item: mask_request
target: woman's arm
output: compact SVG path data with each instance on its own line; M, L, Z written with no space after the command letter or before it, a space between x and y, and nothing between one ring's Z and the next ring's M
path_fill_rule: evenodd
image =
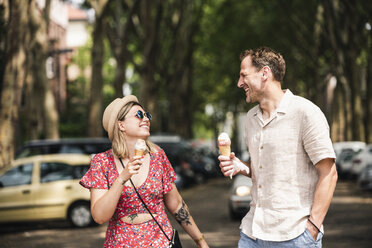
M104 189L96 189L92 188L90 193L91 197L91 212L92 216L96 223L102 224L109 220L113 216L122 191L124 186L125 181L119 177L113 184L110 190Z
M138 174L138 171L142 162L141 160L142 156L135 156L122 171L109 190L105 189L97 189L91 188L91 213L93 218L98 224L102 224L109 220L113 215L115 211L116 207L121 195L125 182L131 178L133 174Z
M193 219L186 204L183 200L177 189L175 184L172 182L173 189L164 196L165 205L170 212L182 227L196 243L198 247L202 248L209 247L205 240L203 235L198 228Z

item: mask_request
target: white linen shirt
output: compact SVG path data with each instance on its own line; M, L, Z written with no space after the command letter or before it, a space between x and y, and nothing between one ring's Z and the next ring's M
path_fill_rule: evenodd
M252 238L273 241L283 241L293 239L305 231L307 219L310 214L313 201L314 193L318 178L315 166L320 160L327 158L336 158L329 134L329 127L325 116L317 106L304 98L294 95L287 89L276 111L265 122L262 117L262 112L258 105L254 107L247 113L245 131L247 144L251 160L251 172L253 185L251 191L252 199L249 212L243 219L240 227L242 232Z

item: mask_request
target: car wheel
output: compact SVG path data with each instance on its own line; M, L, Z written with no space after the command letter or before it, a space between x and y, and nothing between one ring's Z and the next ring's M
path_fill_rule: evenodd
M73 226L78 227L85 227L90 226L95 224L90 212L90 208L89 203L83 202L77 202L79 203L74 203L70 208L68 212L68 219Z

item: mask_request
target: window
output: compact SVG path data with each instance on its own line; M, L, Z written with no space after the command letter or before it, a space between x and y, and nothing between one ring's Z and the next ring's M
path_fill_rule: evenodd
M78 166L73 166L73 179L79 179L84 176L87 171L88 171L89 167L89 165L80 165Z
M51 182L56 181L65 180L80 179L86 172L89 168L89 165L83 165L71 166L67 164L63 163L51 162L47 162L49 163L42 163L41 166L41 173L40 177L41 183Z
M68 180L73 178L72 173L72 168L68 164L62 163L53 162L50 162L46 163L42 163L40 173L41 173L40 178L41 183L51 182L56 181L64 180Z
M84 154L84 151L82 147L78 145L70 144L72 145L66 144L68 145L62 145L60 151L59 149L59 153L71 153L80 154Z
M31 184L32 175L33 163L29 164L21 165L8 171L0 177L0 187L5 187L22 185Z

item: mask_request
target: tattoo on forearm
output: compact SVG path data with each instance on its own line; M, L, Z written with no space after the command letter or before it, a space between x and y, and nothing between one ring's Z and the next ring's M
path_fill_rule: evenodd
M137 214L131 214L127 216L130 218L131 223L133 223L134 219L139 215Z
M181 208L175 213L174 214L175 218L180 225L184 224L183 223L187 225L191 225L190 219L190 215L188 209L188 208L184 201L183 200Z

